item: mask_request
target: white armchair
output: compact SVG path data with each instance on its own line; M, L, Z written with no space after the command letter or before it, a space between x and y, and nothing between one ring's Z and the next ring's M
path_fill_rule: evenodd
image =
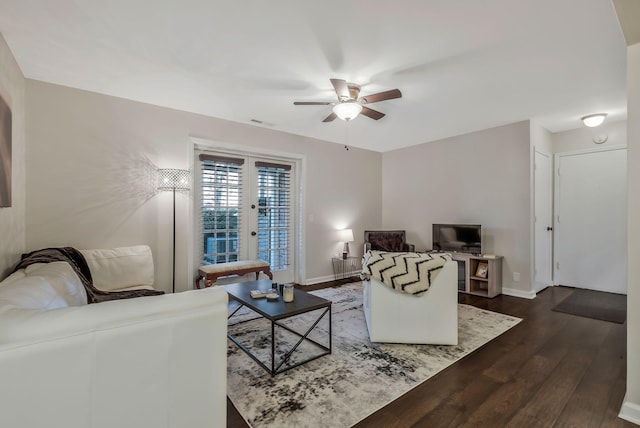
M365 317L371 341L377 342L454 345L458 344L458 315L457 262L452 260L446 262L427 292L419 297L409 294L396 291L374 278L363 281L363 303Z

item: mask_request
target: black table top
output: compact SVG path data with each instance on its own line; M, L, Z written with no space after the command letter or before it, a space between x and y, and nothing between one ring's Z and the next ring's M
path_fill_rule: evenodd
M282 295L275 301L270 301L265 298L261 298L255 299L251 297L250 291L260 289L260 290L274 288L270 279L259 280L223 285L231 299L241 303L270 320L276 320L331 306L331 301L294 288L294 298L293 302L284 303Z

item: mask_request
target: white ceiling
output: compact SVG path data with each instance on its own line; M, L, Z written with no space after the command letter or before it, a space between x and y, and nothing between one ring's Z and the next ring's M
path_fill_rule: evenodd
M552 132L578 128L580 116L607 111L609 120L626 119L626 48L611 0L327 0L323 1L249 0L0 0L0 28L25 77L245 123L255 119L265 122L260 126L382 152L531 118ZM339 78L362 85L361 96L398 87L404 97L368 105L388 115L378 122L362 116L351 122L321 122L332 106L294 106L292 101L334 101L336 96L328 78Z

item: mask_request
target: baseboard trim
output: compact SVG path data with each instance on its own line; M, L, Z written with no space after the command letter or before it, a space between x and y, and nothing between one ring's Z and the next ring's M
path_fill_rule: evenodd
M626 394L618 416L621 417L620 418L638 425L640 425L640 404L627 401Z
M312 278L308 278L300 285L313 285L326 282L332 281L336 280L334 275L327 275L327 276Z
M536 293L532 291L524 291L516 289L504 288L502 290L502 294L510 296L528 299L533 299L536 297Z

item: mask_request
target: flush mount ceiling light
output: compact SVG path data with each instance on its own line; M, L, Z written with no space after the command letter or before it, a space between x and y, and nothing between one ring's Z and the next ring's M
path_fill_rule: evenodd
M604 122L605 118L608 115L605 113L596 113L598 114L593 114L585 116L581 118L585 126L590 127L595 127L600 125Z
M355 100L348 100L337 104L333 107L333 111L337 116L339 118L345 121L349 121L357 117L362 111L363 107L360 103Z

